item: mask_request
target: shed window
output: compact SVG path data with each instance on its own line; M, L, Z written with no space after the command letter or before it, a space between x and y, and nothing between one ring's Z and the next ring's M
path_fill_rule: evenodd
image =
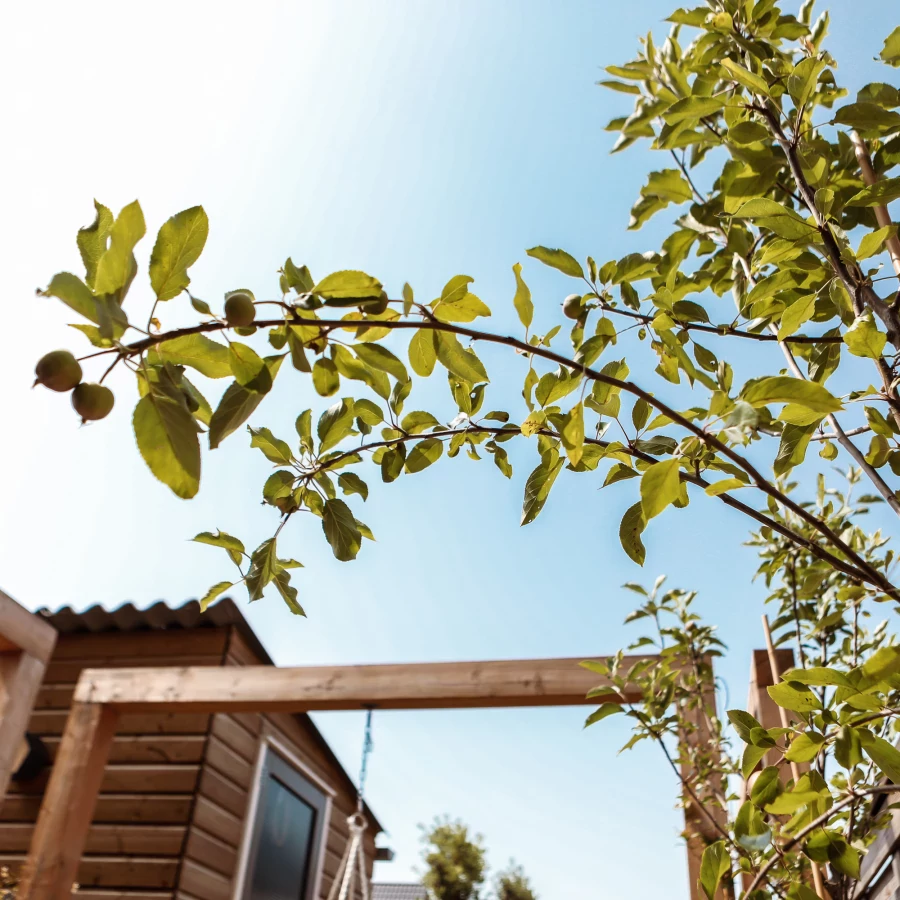
M313 900L322 834L325 823L326 798L324 794L310 783L300 772L270 748L266 748L261 774L257 811L253 825L242 900Z

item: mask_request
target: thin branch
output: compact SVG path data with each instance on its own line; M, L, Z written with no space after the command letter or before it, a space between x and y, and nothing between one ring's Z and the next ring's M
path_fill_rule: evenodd
M814 435L809 439L812 441L819 441L838 440L838 434L831 432L825 432L825 433ZM849 437L871 432L871 428L868 426L862 426L844 431L844 436Z
M495 334L440 321L343 319L339 320L308 319L298 316L295 324L319 328L325 337L331 330L376 327L391 330L432 330L464 336L474 341L481 341L511 347L528 356L537 356L576 372L591 380L617 388L646 402L673 422L691 433L707 446L739 466L750 478L757 488L787 508L817 531L852 563L865 580L899 601L900 591L881 573L858 554L824 522L818 519L767 480L760 471L738 452L635 383L610 376L541 346L534 346L512 336ZM186 335L222 331L228 327L227 323L214 321L175 330L164 335L154 335L121 348L124 356L140 353L161 342ZM286 324L284 319L254 321L256 328L278 327Z

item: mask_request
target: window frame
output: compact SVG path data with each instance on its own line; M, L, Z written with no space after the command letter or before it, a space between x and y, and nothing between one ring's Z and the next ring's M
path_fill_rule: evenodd
M243 830L231 900L251 900L248 894L253 863L257 852L264 779L271 776L269 760L274 759L300 780L299 789L286 778L278 779L316 810L316 821L310 856L310 869L305 892L301 900L319 900L323 869L335 790L315 773L284 743L272 734L265 734L260 742ZM311 800L303 792L305 786L318 795Z

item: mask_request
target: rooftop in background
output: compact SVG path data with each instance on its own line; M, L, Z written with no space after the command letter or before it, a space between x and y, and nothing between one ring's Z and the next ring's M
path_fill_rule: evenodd
M428 900L427 892L421 884L399 883L372 883L372 900Z

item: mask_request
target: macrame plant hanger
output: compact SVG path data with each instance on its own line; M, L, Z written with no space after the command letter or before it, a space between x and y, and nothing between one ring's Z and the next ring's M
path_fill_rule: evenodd
M366 875L365 856L363 846L363 837L369 824L363 814L364 806L364 796L368 759L373 747L372 734L372 709L368 708L367 712L358 790L356 812L347 819L350 836L336 875L326 900L354 900L356 886L359 886L363 900L369 900L369 887Z

